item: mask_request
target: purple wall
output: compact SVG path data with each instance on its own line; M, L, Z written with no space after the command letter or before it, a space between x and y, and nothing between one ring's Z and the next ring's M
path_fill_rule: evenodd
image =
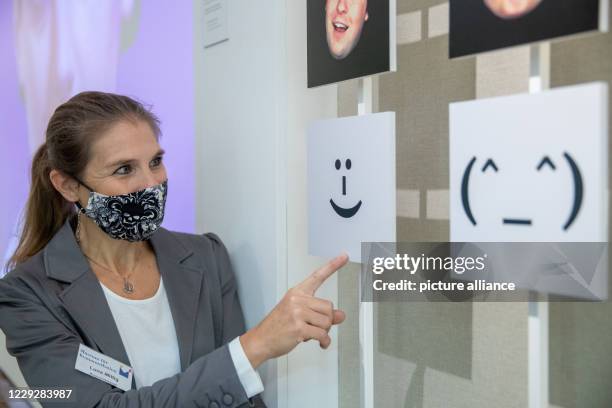
M0 173L2 189L0 204L0 261L2 260L6 251L10 235L15 227L15 223L27 197L29 182L29 168L30 164L25 111L19 93L14 46L14 39L12 23L13 1L0 1ZM4 268L0 267L0 271Z
M117 92L133 96L151 105L162 122L163 135L160 143L166 151L166 164L169 176L169 193L166 217L163 226L169 229L191 232L195 230L194 112L192 47L193 41L192 2L178 2L170 7L163 0L148 0L139 4L141 9L135 41L120 56L118 69ZM0 173L2 177L2 199L0 203L0 259L3 259L9 243L9 236L24 205L28 193L30 157L27 139L27 128L24 107L19 95L14 48L12 1L0 1Z
M165 158L169 176L169 188L167 217L163 223L166 228L189 232L193 232L195 228L195 178L194 153L195 147L194 132L194 94L192 1L176 2L169 6L168 2L160 0L149 0L141 2L141 11L136 41L120 58L118 74L118 92L134 96L153 105L153 111L161 118L163 135L160 143L167 152Z

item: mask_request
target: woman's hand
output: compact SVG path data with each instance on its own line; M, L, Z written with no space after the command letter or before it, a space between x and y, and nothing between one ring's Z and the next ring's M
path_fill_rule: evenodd
M345 314L340 310L334 309L331 301L314 297L315 292L327 278L348 262L348 256L344 254L335 258L322 267L316 270L307 278L299 284L289 290L281 300L267 316L255 327L240 336L240 341L246 355L254 369L267 360L286 354L294 348L301 342L313 339L317 340L322 348L326 349L332 343L328 333L332 325L344 322Z

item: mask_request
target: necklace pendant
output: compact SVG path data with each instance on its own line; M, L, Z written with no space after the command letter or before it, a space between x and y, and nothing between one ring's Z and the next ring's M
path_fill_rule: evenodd
M124 280L124 283L123 290L125 293L132 294L134 291L134 287L132 283L127 280Z

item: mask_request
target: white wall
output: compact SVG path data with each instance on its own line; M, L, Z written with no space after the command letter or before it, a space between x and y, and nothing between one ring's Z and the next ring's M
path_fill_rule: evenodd
M239 282L239 292L249 328L258 323L290 287L303 279L325 260L307 256L306 161L306 126L312 119L336 116L338 91L334 85L309 91L306 86L306 1L258 1L235 0L229 2L229 41L206 49L202 45L202 0L194 0L194 57L196 77L196 201L198 231L213 231L219 234L229 249ZM338 406L337 342L328 350L322 351L314 341L299 345L289 356L268 364L261 373L266 388L264 398L270 407ZM336 279L331 278L316 295L337 301ZM337 337L333 329L332 340Z
M276 303L280 291L285 288L286 262L284 171L284 136L283 131L284 113L282 76L284 71L282 20L283 10L278 1L228 1L230 41L203 50L203 0L194 0L194 35L196 146L196 215L197 231L212 231L218 234L227 246L238 278L239 292L248 328L254 326ZM264 364L260 370L265 386L264 398L271 407L277 406L277 362Z
M306 129L312 120L337 116L337 86L333 85L307 90L306 9L307 1L288 1L287 2L286 24L286 36L288 81L287 86L288 97L287 116L287 172L289 180L287 189L288 261L288 282L291 287L306 277L310 272L324 263L326 259L308 256L307 180L306 175ZM295 349L288 357L288 400L287 407L296 408L319 406L324 407L335 407L338 403L338 371L337 328L331 330L332 344L328 350L322 350L316 342L308 342ZM319 289L316 296L332 300L336 306L338 302L337 278L333 276Z

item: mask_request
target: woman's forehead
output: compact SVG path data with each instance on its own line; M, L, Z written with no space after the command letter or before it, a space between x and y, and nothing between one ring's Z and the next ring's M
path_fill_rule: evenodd
M136 160L154 155L159 151L160 147L156 136L151 128L146 122L140 121L121 121L110 128L96 139L93 144L90 153L90 157L91 161L98 165L103 165L120 160Z

